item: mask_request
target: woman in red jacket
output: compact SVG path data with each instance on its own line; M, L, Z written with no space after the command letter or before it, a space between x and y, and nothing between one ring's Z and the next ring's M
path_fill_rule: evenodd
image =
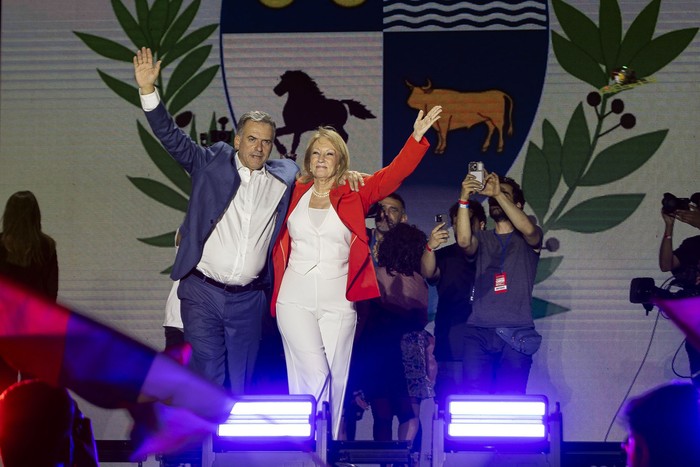
M343 398L346 386L356 320L353 302L380 296L365 229L365 216L370 206L396 190L407 176L418 166L429 145L423 134L440 118L441 106L435 106L424 116L421 110L414 124L414 132L392 163L366 179L358 192L338 183L349 168L349 153L343 138L333 128L319 128L311 139L305 153L302 175L296 182L286 220L273 249L274 285L271 306L281 332L287 367L290 394L312 394L319 403L330 402L333 438L338 438Z

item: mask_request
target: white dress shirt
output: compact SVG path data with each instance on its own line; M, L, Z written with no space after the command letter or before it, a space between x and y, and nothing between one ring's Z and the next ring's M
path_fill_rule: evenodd
M204 245L202 257L197 267L203 274L221 283L233 285L247 285L258 277L265 264L275 224L277 207L286 189L284 183L269 173L264 165L262 169L253 171L242 165L236 152L235 162L241 181L240 185L229 206L217 223ZM157 90L151 94L140 95L143 110L148 112L156 108L160 100Z

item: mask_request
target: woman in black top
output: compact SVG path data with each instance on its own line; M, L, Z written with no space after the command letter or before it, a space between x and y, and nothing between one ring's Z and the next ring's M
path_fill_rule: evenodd
M38 203L33 193L29 191L20 191L15 193L8 199L2 219L2 231L0 235L0 275L21 286L28 288L52 302L56 302L58 287L58 269L55 240L43 233L41 227L41 216ZM17 372L0 357L0 391L17 381ZM22 374L23 379L31 375Z
M41 227L41 216L38 203L33 193L29 191L20 191L15 193L8 199L2 219L2 233L0 233L0 274L19 284L31 289L53 302L56 301L58 289L58 267L55 241L49 236L43 233Z

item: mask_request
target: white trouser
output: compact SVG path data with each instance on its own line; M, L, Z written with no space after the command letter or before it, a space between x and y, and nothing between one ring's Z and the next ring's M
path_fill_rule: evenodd
M303 276L289 268L285 271L276 307L278 324L284 347L290 394L311 394L317 399L319 408L324 401L329 402L333 437L338 439L344 396L347 384L356 320L354 305L345 298L347 275L332 279L325 279L315 268Z

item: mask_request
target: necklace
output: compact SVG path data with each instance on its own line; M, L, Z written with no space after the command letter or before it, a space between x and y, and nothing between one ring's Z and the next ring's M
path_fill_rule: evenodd
M314 195L320 198L325 198L329 196L330 190L324 193L321 193L319 192L312 186L311 190Z

